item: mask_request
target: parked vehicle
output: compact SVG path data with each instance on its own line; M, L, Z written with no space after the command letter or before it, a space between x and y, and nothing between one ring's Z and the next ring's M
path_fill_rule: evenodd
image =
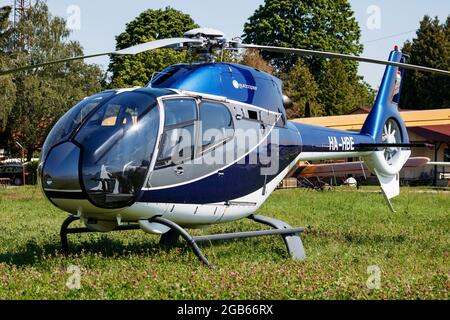
M24 184L24 171L23 173L24 168L22 164L9 164L7 165L0 165L0 178L5 179L10 179L10 181L11 185L20 186ZM29 174L25 173L25 177Z

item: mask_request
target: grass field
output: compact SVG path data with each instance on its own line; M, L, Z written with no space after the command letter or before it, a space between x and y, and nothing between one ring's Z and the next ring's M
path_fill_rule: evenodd
M158 238L139 231L124 233L97 234L69 236L73 255L65 256L59 252L59 227L66 216L43 199L38 188L0 190L0 299L319 299L449 299L450 273L450 192L418 193L413 189L404 189L401 197L393 201L398 213L390 214L380 194L372 192L319 192L303 190L277 190L259 213L287 221L294 226L304 226L309 229L303 238L308 258L306 262L294 262L289 260L281 237L273 237L225 242L201 246L208 258L218 268L210 270L200 265L194 255L182 243L171 251L158 246ZM195 234L251 230L258 226L251 222L243 221L194 232ZM381 289L368 289L366 283L370 275L367 270L370 265L381 269ZM67 271L70 265L81 269L81 290L71 290L65 284L72 275Z

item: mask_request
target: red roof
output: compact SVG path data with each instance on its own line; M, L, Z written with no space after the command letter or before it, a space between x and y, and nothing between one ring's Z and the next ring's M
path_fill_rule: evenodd
M408 129L430 141L441 142L450 142L450 125L434 125L436 126L432 126L414 127Z
M364 107L359 107L355 109L349 113L350 115L363 114L369 114L372 109L372 107L370 106L362 106ZM399 112L400 112L419 111L421 110L400 109L399 108Z

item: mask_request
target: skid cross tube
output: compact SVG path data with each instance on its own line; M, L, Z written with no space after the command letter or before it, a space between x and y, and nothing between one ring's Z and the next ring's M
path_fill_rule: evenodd
M254 221L259 223L273 227L275 229L267 230L253 231L245 232L209 235L192 237L181 227L172 221L159 217L154 218L149 221L159 223L171 228L171 229L167 234L162 236L161 243L167 245L171 245L175 244L179 236L181 235L191 247L199 259L206 265L210 267L212 266L208 261L196 243L219 241L235 239L251 238L265 236L281 235L283 238L288 251L293 260L300 260L302 261L306 259L304 248L299 234L306 230L303 228L294 228L282 221L262 216L250 216L249 218Z
M61 227L60 233L62 252L68 252L69 248L67 235L70 234L93 233L97 233L98 232L85 227L81 228L67 228L74 222L80 220L80 218L73 216L69 216L63 223ZM124 231L139 230L141 226L137 225L129 224L131 225L127 225L119 226L112 231Z
M290 229L285 229L281 230L281 229L268 230L254 231L234 233L213 235L199 236L193 237L194 241L198 243L201 242L218 241L236 239L252 238L257 237L277 235L292 235L298 233L304 232L304 228L294 228Z

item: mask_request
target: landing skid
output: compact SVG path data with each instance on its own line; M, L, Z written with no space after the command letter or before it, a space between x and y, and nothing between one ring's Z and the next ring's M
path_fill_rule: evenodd
M152 218L150 221L164 225L170 228L170 231L163 235L161 238L160 244L167 246L172 246L176 244L180 236L185 240L202 263L210 268L214 267L206 258L198 246L198 243L206 242L221 241L233 239L238 239L251 238L265 236L282 235L288 252L293 260L298 260L303 261L306 257L302 241L300 237L300 233L304 232L304 228L293 228L284 222L275 219L257 215L248 218L254 221L274 228L273 229L256 231L234 233L209 235L193 237L183 228L172 221L159 217ZM97 232L86 228L69 228L70 224L80 219L72 216L65 220L61 227L60 233L62 250L66 253L69 249L67 235L70 234L93 233ZM140 226L135 224L116 227L115 231L122 231L139 230Z

